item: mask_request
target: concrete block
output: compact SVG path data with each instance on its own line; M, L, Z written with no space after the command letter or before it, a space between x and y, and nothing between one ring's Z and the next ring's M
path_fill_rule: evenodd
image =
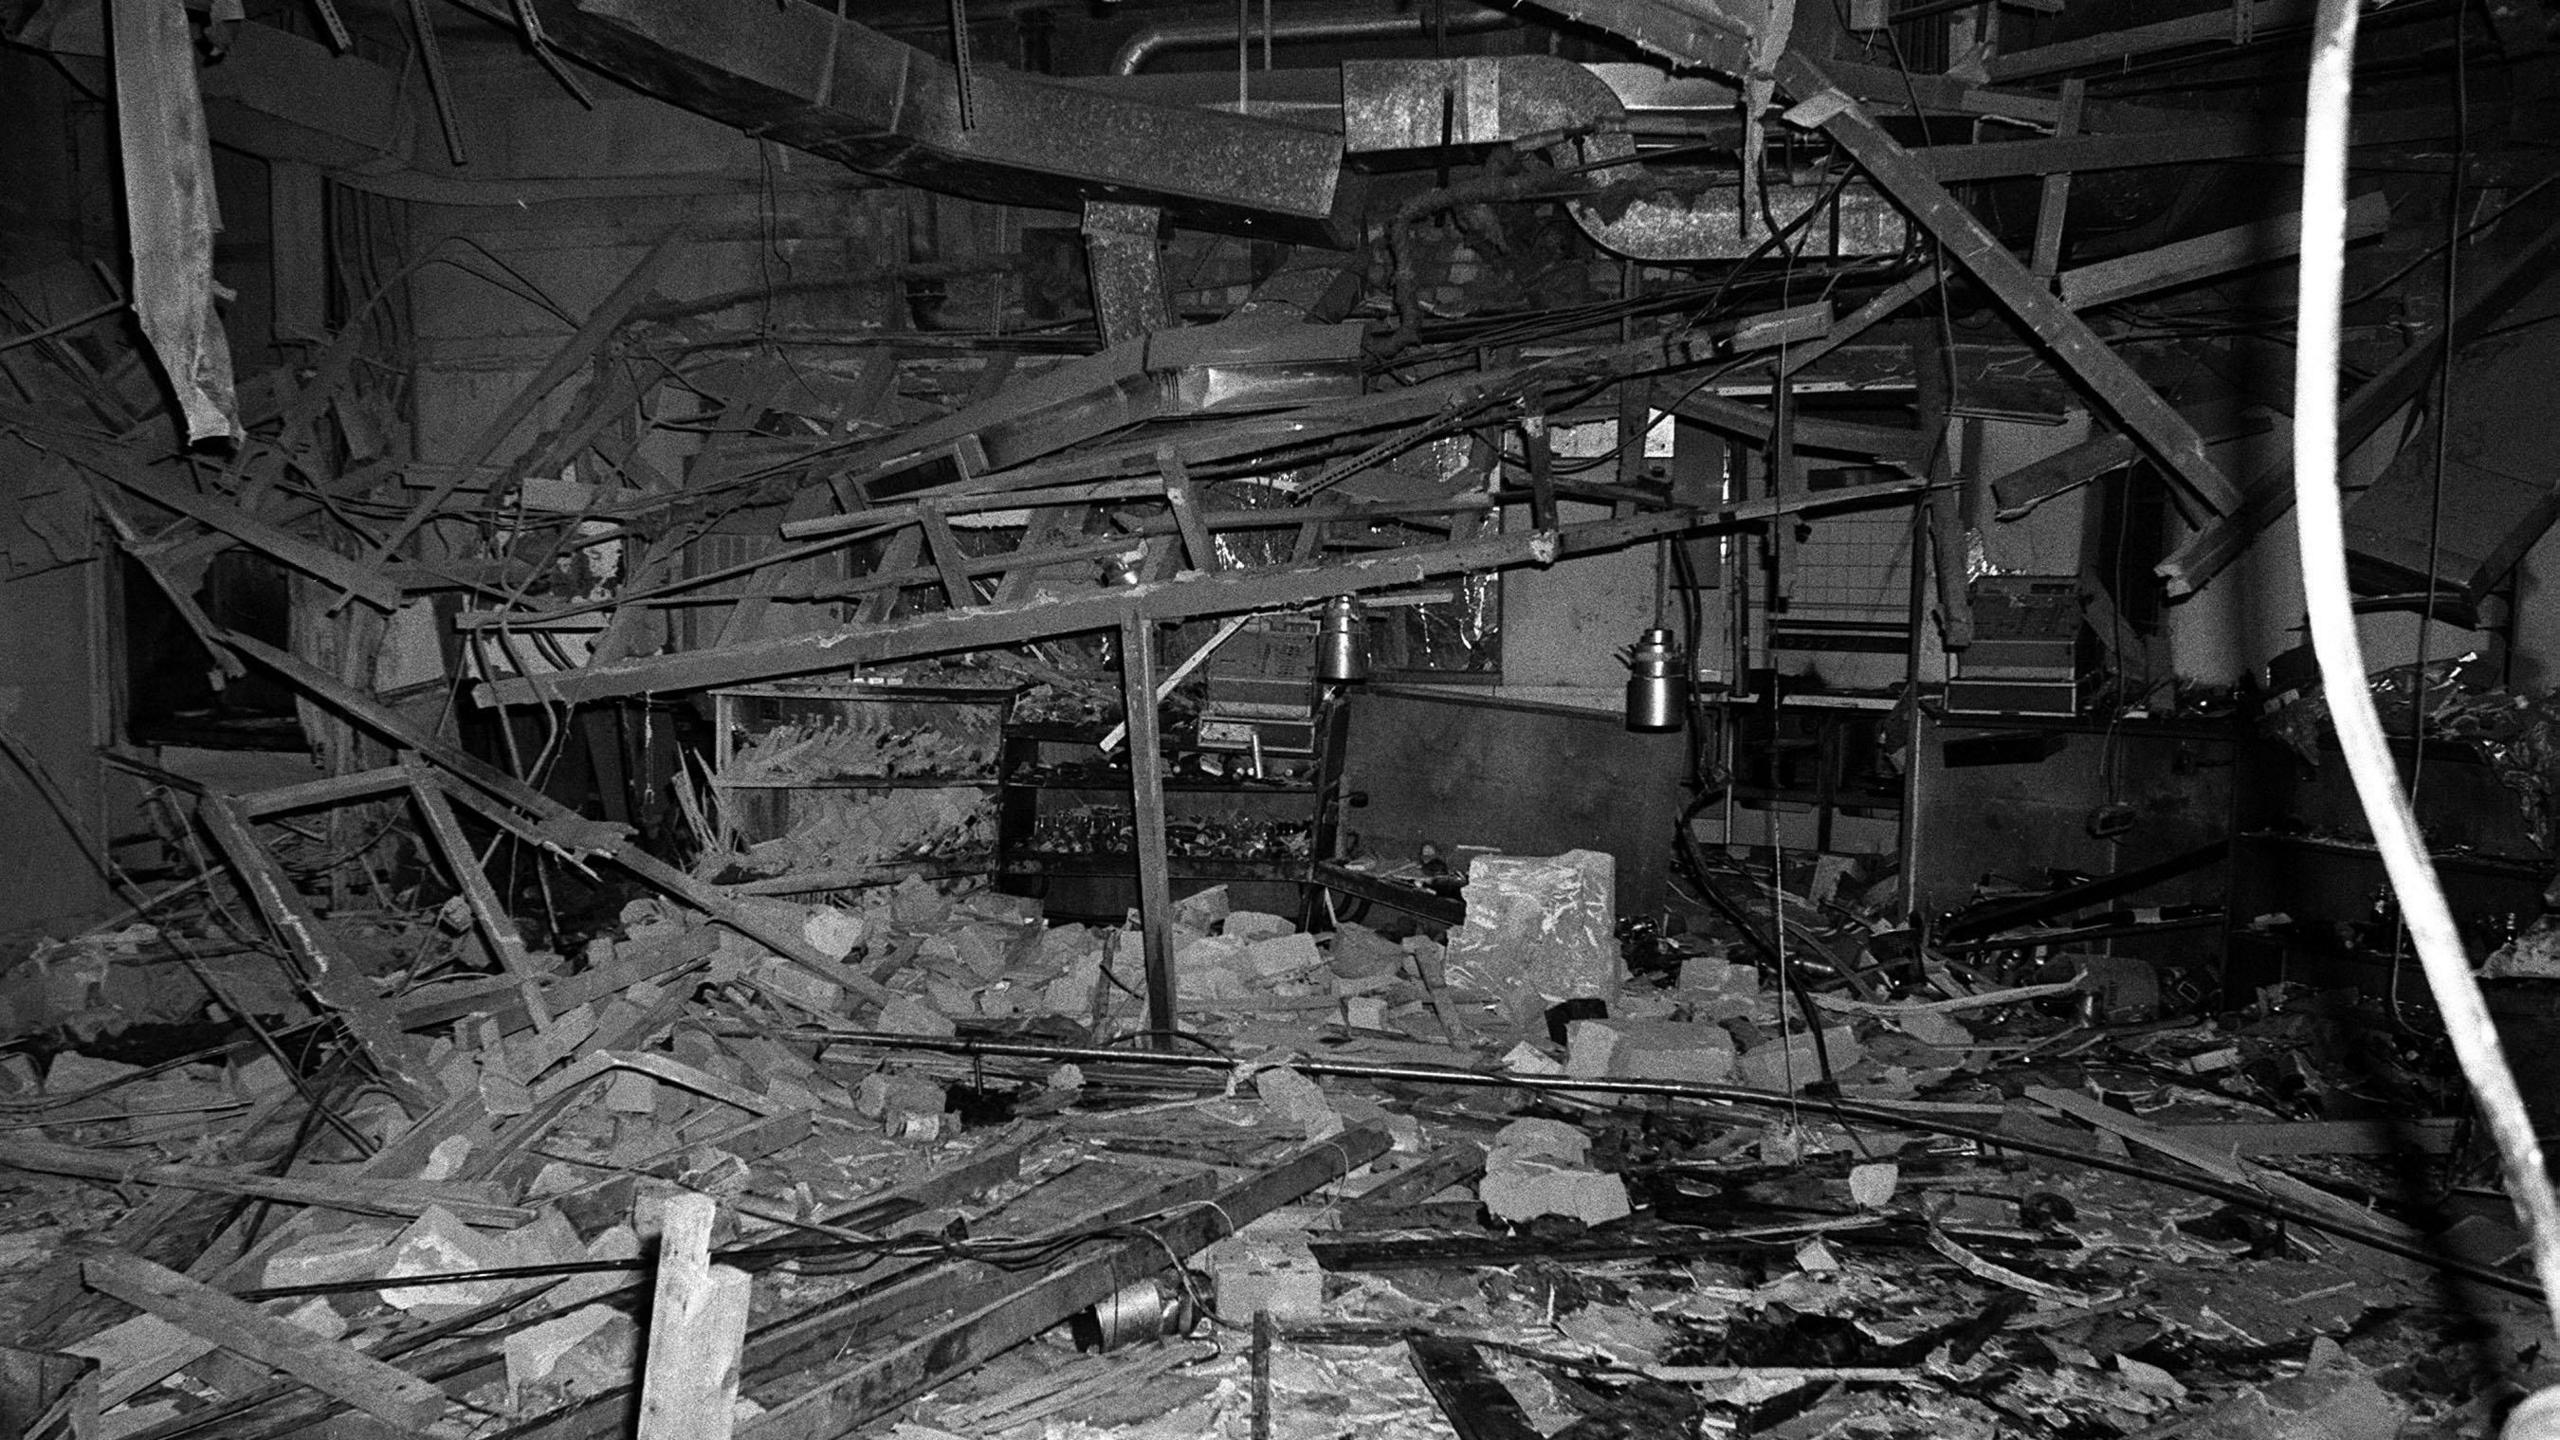
M1741 1055L1736 1077L1741 1085L1770 1090L1787 1090L1790 1074L1798 1087L1818 1082L1822 1075L1821 1061L1811 1034L1801 1032L1764 1042ZM1822 1036L1835 1074L1853 1067L1863 1055L1849 1026L1826 1027Z
M1557 1159L1569 1164L1578 1164L1587 1156L1590 1146L1589 1137L1571 1124L1539 1117L1527 1117L1512 1122L1497 1133L1488 1150L1506 1152L1525 1157Z
M1323 1318L1323 1272L1306 1246L1258 1241L1234 1242L1234 1248L1212 1258L1211 1271L1215 1286L1217 1314L1232 1325L1250 1325L1257 1310L1269 1312L1275 1321L1311 1323Z
M1314 936L1295 932L1251 942L1247 955L1255 972L1266 978L1277 978L1300 974L1323 964L1324 957Z
M1333 934L1327 963L1334 974L1343 980L1361 980L1393 975L1403 967L1406 952L1377 932L1354 922L1338 922Z
M1567 1024L1567 1052L1564 1073L1572 1078L1589 1079L1603 1078L1612 1073L1610 1068L1624 1036L1617 1024L1607 1019L1573 1020Z
M1286 918L1262 912L1237 910L1229 912L1224 918L1222 932L1226 937L1252 942L1296 933L1298 927Z
M1623 1181L1618 1175L1564 1166L1498 1149L1489 1155L1485 1174L1479 1185L1479 1198L1496 1218L1509 1223L1520 1223L1547 1215L1562 1215L1593 1226L1631 1214L1631 1202Z
M1620 1078L1680 1081L1708 1084L1726 1083L1733 1075L1737 1061L1737 1048L1730 1034L1715 1024L1659 1021L1618 1021L1621 1037L1615 1049L1609 1073Z
M842 960L865 941L869 929L860 916L831 906L816 906L801 924L802 939L830 959Z
M883 1006L875 1024L879 1032L948 1037L957 1032L950 1017L912 997L898 995Z

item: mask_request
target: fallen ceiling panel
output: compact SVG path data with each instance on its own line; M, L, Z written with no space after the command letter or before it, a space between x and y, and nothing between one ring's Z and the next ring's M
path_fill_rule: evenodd
M669 0L525 0L537 10L546 42L600 71L697 113L882 177L989 202L1074 210L1091 200L1152 205L1195 227L1312 243L1342 244L1340 146L1333 136L1249 117L1139 102L990 66L971 70L964 114L961 72L918 49L810 4L706 8ZM472 0L473 8L512 24L505 7Z

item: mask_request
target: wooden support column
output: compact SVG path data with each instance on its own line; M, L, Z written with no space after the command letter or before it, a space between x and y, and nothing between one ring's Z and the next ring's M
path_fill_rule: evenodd
M425 822L430 841L444 861L479 931L507 975L514 981L537 1030L548 1031L553 1023L525 944L464 835L436 770L413 752L403 757L410 793Z
M2030 270L2038 280L2050 284L2059 272L2061 248L2072 177L2067 169L2044 176ZM2065 140L2078 131L2085 100L2085 81L2074 77L2062 83L2054 137Z
M1968 534L1961 512L1950 520L1939 508L1937 489L1955 476L1955 459L1946 442L1952 387L1950 357L1934 333L1910 348L1920 426L1936 437L1927 450L1927 478L1933 488L1919 499L1921 507L1933 513L1925 528L1933 540L1936 587L1947 650L1957 651L1970 647L1974 630L1968 587ZM1919 565L1922 558L1915 552L1913 563Z
M969 576L964 556L941 506L926 501L919 508L919 525L950 607L959 610L977 604L979 599Z
M1161 761L1161 732L1156 698L1156 665L1153 624L1133 610L1120 622L1121 663L1130 752L1144 964L1147 982L1148 1025L1159 1048L1171 1048L1178 1015L1176 984L1171 947L1172 908Z
M1192 569L1205 572L1220 569L1212 535L1203 518L1185 465L1172 444L1158 445L1155 455L1165 494Z
M668 1199L658 1257L646 1363L643 1375L638 1440L727 1440L731 1436L752 1281L744 1271L709 1263L709 1248L718 1205L710 1196L687 1192Z

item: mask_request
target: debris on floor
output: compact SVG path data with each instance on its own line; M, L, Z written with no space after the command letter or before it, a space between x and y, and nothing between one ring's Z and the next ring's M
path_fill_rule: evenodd
M238 1007L107 1020L161 968L266 951L243 880L221 870L155 916L44 944L11 981L43 1002L4 1067L7 1315L21 1355L6 1402L31 1436L268 1435L351 1412L389 1433L461 1437L619 1435L661 1401L718 1406L739 1435L1202 1436L1927 1433L2277 1437L2489 1434L2504 1405L2546 1378L2516 1221L2496 1198L2439 1056L2410 1052L2369 1005L2297 988L2270 990L2251 1013L2092 1024L2089 971L1996 988L1967 985L1927 952L1815 990L1701 932L1659 942L1631 969L1602 912L1575 929L1535 923L1582 906L1573 856L1512 864L1490 911L1533 918L1395 938L1349 921L1316 934L1207 890L1181 907L1177 1043L1148 1046L1139 931L1043 921L1036 903L963 882L910 879L804 900L659 889L574 948L475 971L456 962L482 939L461 913L316 919L313 950L361 966L380 1041L306 986L226 986ZM733 1329L699 1318L722 1274L745 1295ZM697 1282L677 1283L675 1218L692 1206ZM652 1334L681 1323L713 1338L663 1351ZM383 1085L379 1043L418 1087Z

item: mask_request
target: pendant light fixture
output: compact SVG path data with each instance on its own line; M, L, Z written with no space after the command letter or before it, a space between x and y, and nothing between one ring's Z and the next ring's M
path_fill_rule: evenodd
M1330 598L1322 609L1317 646L1317 675L1320 680L1330 683L1347 683L1364 679L1369 671L1363 615L1354 597L1343 595Z

